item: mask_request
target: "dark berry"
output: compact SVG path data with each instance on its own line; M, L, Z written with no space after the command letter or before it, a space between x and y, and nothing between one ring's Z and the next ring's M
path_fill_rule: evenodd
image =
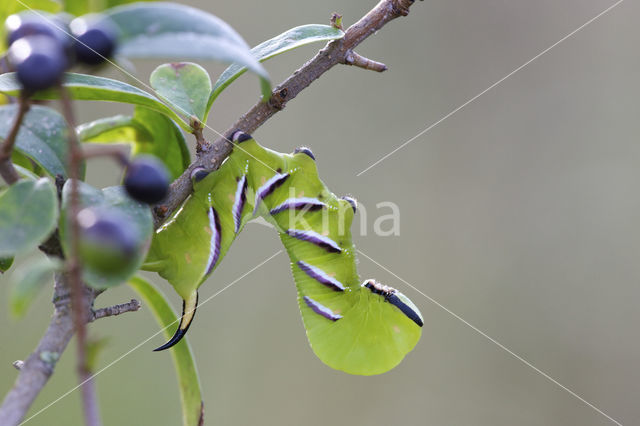
M62 16L53 16L48 19L32 13L23 13L9 16L5 22L7 37L7 45L9 46L21 38L33 35L44 35L54 38L59 41L68 57L68 65L71 66L75 57L74 46L74 39L69 35L70 31Z
M62 46L56 39L48 36L40 35L33 35L21 38L14 42L11 46L8 53L9 60L16 71L17 78L27 92L42 90L52 87L59 82L68 64L68 61Z
M166 195L168 191L170 181L168 172L165 166L159 161L153 157L149 156L141 156L131 161L128 167L124 180L124 186L129 195L135 200L149 204L155 204L161 201Z
M108 273L113 273L125 268L131 263L138 246L136 238L137 233L127 217L115 211L99 211L93 208L85 208L78 215L78 222L80 226L79 249L82 260L86 265L99 272Z
M54 28L44 21L34 19L26 20L24 18L17 15L11 15L7 20L5 25L7 34L7 45L9 46L17 40L23 37L31 35L45 35L56 38Z
M114 24L106 18L97 19L77 18L71 22L70 26L72 33L77 39L75 47L77 61L90 65L99 65L112 56L115 50L117 43L118 31Z

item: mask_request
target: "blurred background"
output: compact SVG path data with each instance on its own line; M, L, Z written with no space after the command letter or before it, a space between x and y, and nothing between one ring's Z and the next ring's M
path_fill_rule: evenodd
M379 74L348 66L333 68L254 134L263 145L286 153L303 144L313 148L322 178L336 194L351 194L367 207L367 235L358 235L359 223L354 224L354 240L360 250L625 425L640 424L640 342L637 326L640 322L640 195L639 47L640 3L626 1L361 176L359 172L612 5L614 0L429 0L415 3L408 17L394 21L359 47L359 53L387 64L389 71ZM610 425L615 424L542 376L364 257L360 257L359 272L402 290L420 307L425 320L421 342L396 369L377 377L356 377L332 370L316 359L308 345L296 303L296 294L286 255L282 253L201 307L188 335L201 374L207 425L510 425ZM176 380L169 354L150 351L164 341L159 335L99 375L96 380L105 425L178 425L181 421ZM179 1L208 10L231 24L252 46L291 27L308 23L328 23L331 12L342 13L347 27L375 5L375 0L327 1L190 1ZM11 276L0 276L0 393L4 395L17 376L10 362L25 358L39 340L51 315L50 294L41 294L26 319L18 322L8 317L7 301ZM281 249L277 236L267 227L250 224L200 293L204 300ZM98 366L106 366L159 329L144 305L141 311L92 323L91 334L110 339ZM208 124L221 132L258 99L258 78L246 73L216 101ZM73 350L68 350L32 409L33 414L76 385ZM81 424L80 394L75 391L26 424L31 426ZM265 63L276 85L311 57L321 45L312 45ZM374 207L385 200L398 204L401 213L400 236L375 236L372 220L390 211ZM76 106L80 122L125 112L122 104L87 103ZM103 186L118 182L112 162L95 161L90 183ZM134 294L124 285L99 297L97 307L128 301ZM145 83L158 62L137 61L135 74ZM181 304L167 283L153 279L171 297L177 311ZM203 62L214 81L225 65ZM113 69L104 75L127 79Z

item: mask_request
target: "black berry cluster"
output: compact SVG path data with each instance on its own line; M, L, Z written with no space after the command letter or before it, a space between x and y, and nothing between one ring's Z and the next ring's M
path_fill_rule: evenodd
M107 18L91 17L83 17L75 19L68 23L63 17L57 16L46 17L35 13L24 13L9 16L5 22L9 61L25 91L28 93L49 88L59 83L64 72L77 62L89 65L98 65L112 55L117 43L117 28Z
M165 166L159 161L153 157L149 156L139 156L131 161L127 168L124 180L124 186L128 194L135 200L148 204L155 204L161 201L167 194L170 182L168 173Z

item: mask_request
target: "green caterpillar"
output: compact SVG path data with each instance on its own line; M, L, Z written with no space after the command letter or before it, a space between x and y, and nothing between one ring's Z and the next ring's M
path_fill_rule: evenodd
M183 314L178 329L170 341L155 350L164 350L176 344L185 334L194 317L198 299L197 289L220 263L236 236L250 219L260 215L275 226L289 255L298 293L298 303L311 347L317 356L330 367L353 374L370 375L383 373L395 367L416 344L420 337L423 320L418 308L402 293L369 279L361 285L356 270L355 248L351 239L350 228L356 209L356 201L350 197L337 198L318 178L314 154L307 148L298 148L291 154L281 154L263 147L245 133L237 130L231 138L236 145L233 152L215 173L207 174L201 170L193 172L194 192L177 213L155 234L146 263L146 269L156 271L171 283L183 300Z

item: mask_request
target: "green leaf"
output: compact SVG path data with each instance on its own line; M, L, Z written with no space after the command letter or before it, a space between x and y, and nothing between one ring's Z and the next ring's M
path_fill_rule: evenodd
M196 366L190 346L186 337L176 345L170 351L178 379L183 415L183 426L196 426L200 424L202 401L200 384ZM138 293L144 304L150 306L159 326L163 328L167 340L171 337L171 325L176 323L179 317L173 311L165 296L157 289L149 283L138 277L133 277L128 284Z
M32 160L24 155L15 148L12 153L12 157L11 159L15 168L21 176L27 178L31 179L33 175L36 180L39 176L44 176L47 174L42 167L37 164ZM30 176L25 176L22 172L23 171L30 173ZM19 166L22 170L22 171L18 168ZM0 181L0 187L2 184Z
M18 173L20 177L25 179L32 180L36 180L40 177L31 171L19 165L15 164L14 163L14 167Z
M251 53L261 62L265 61L277 55L311 43L323 41L328 41L342 38L345 33L341 30L328 25L310 24L293 28L273 38L262 43L251 49ZM207 112L215 100L223 90L247 70L242 64L234 63L223 72L215 84L209 98Z
M58 201L55 187L46 177L36 181L26 180L21 180L7 188L0 196L0 257L8 257L25 252L34 248L48 237L55 228L58 215Z
M152 94L123 82L103 77L72 73L66 73L64 85L75 100L87 100L119 102L143 106L159 112L174 120L185 130L190 131L190 126L173 111ZM16 97L20 93L21 86L13 72L0 75L0 92ZM38 100L57 99L59 95L56 90L47 90L35 94L33 98Z
M209 94L211 90L211 81L209 76L205 69L196 64L187 62L178 62L180 63L163 64L156 68L150 76L150 84L159 97L163 99L175 109L189 117L194 116L203 121L205 116Z
M51 277L54 272L62 268L62 262L54 258L47 258L45 257L31 262L16 273L17 277L10 295L10 305L11 313L14 318L22 318L35 298L46 283L51 281Z
M115 211L125 216L137 231L138 248L134 258L126 268L114 270L112 274L106 275L92 269L86 265L83 269L83 279L92 287L101 289L115 286L125 282L138 270L146 255L148 243L153 233L153 222L150 208L146 205L136 202L127 196L123 188L119 186L106 188L99 190L83 182L79 182L80 207L84 208L89 206L99 209ZM70 240L67 217L71 190L71 181L67 181L62 192L62 212L59 229L64 254L69 255Z
M4 273L5 272L12 266L14 259L13 257L7 257L3 258L0 258L0 273Z
M179 4L158 2L138 3L114 8L104 12L120 27L121 37L117 54L129 58L163 58L222 61L228 63L239 63L258 75L261 79L262 92L265 99L269 98L271 89L267 72L250 52L248 46L238 33L225 22L215 16L201 10Z
M121 115L102 119L80 125L77 130L81 142L126 144L132 146L132 155L145 154L153 155L163 162L170 172L172 179L178 178L190 163L190 154L183 134L180 129L172 120L157 112L137 105L133 116L125 116Z
M93 12L99 12L109 8L138 1L149 1L147 0L64 0L64 8L67 12L77 16Z
M69 176L66 164L66 160L68 152L68 132L65 120L57 111L43 106L33 105L25 116L21 127L17 135L15 143L15 149L38 164L48 173L52 176L59 174L65 177ZM14 118L17 113L17 105L0 106L0 139L6 138L13 125Z
M27 1L7 0L3 0L0 4L0 54L4 53L7 47L6 44L6 30L3 24L8 16L15 13L31 8L39 11L55 13L61 10L61 5L59 1L55 0L31 0Z
M64 0L64 11L76 16L79 16L91 12L90 1L88 0Z

